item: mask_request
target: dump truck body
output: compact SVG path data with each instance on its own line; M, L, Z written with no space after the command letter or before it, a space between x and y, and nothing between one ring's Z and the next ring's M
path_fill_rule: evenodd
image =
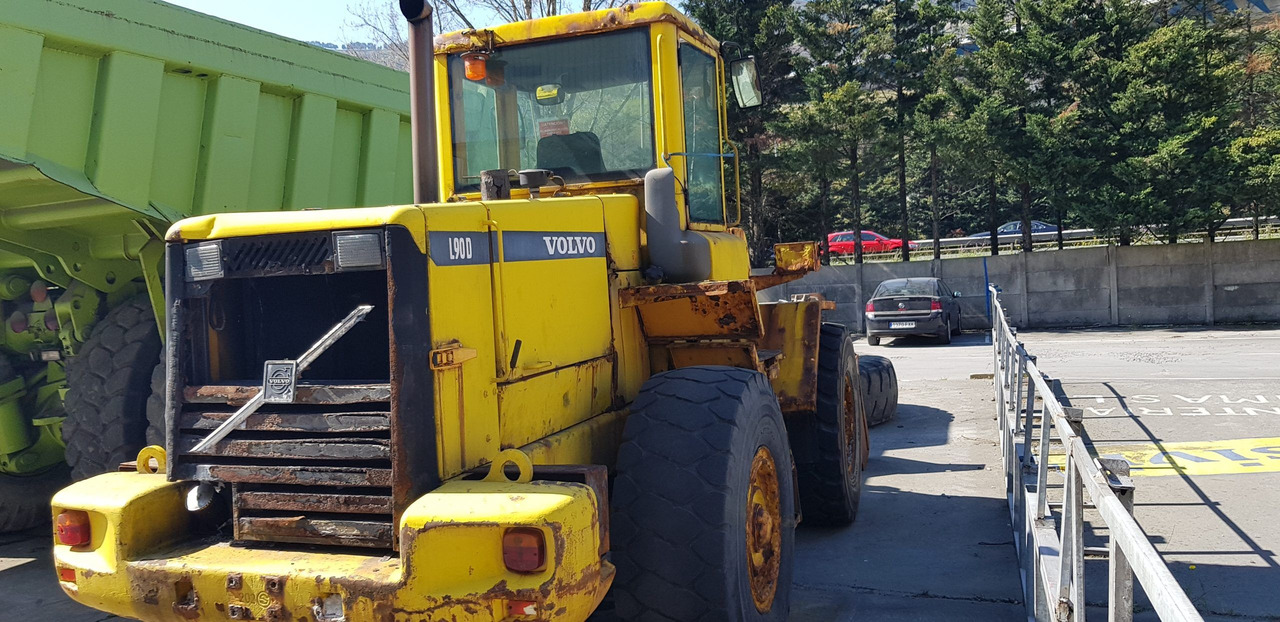
M412 188L407 77L402 73L160 2L127 0L53 2L40 0L7 4L0 18L0 199L0 349L13 368L0 382L22 377L23 395L0 397L0 477L38 474L62 462L64 361L80 353L102 319L134 297L143 296L161 316L163 235L171 223L196 214L381 205L408 202ZM94 421L80 422L85 438L114 438L132 454L144 444L142 404L132 400L113 430L93 429ZM149 344L138 342L151 359L115 363L142 367L127 393L149 393L148 370L158 363L159 332ZM81 471L109 468L113 455L98 457ZM83 402L110 401L91 387Z

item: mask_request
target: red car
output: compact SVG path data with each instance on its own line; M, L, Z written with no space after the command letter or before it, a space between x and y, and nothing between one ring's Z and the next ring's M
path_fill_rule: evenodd
M871 230L863 230L861 233L863 253L875 253L893 251L901 248L904 240L888 238ZM855 253L855 232L847 231L828 234L828 251L832 256L851 255ZM909 242L909 248L914 251L919 246L914 242Z

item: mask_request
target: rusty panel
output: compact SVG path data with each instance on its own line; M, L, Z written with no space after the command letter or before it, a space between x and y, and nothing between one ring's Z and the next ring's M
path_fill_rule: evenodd
M724 365L762 371L754 343L748 342L725 343L708 343L674 344L667 348L673 368L680 368L701 365Z
M242 510L273 510L307 512L390 514L392 509L390 496L374 495L330 494L295 492L278 492L246 491L236 493L236 507Z
M637 307L646 338L650 340L699 339L744 339L755 340L761 337L761 325L754 289L748 281L714 281L692 284L654 285L620 289L619 303L622 308Z
M250 466L228 465L197 465L197 479L207 480L214 479L236 483L294 484L303 485L361 486L386 487L391 485L391 469L379 468L302 466Z
M772 273L765 275L756 275L749 278L758 291L795 280L811 272L817 271L820 266L818 259L818 245L814 242L795 242L774 244L775 267Z
M356 385L301 385L297 386L294 404L347 404L381 402L388 402L391 398L390 384L360 384ZM225 404L240 406L252 399L259 391L261 387L237 385L205 385L203 386L189 386L184 389L183 400L187 403Z
M391 547L393 530L390 522L307 518L302 516L284 517L241 517L236 520L235 535L236 540L280 542L386 548Z
M760 343L761 348L780 351L777 361L777 373L771 377L771 383L783 412L809 412L816 409L816 391L818 368L817 358L823 301L818 296L799 301L760 304L765 336Z
M390 441L386 439L367 438L264 439L247 439L229 438L202 452L193 451L193 447L205 438L200 435L184 435L179 438L179 451L188 456L211 456L257 458L313 460L386 460L390 458Z
M317 433L322 432L348 433L361 432L384 432L390 429L389 413L385 412L307 413L273 413L259 411L248 418L238 429L256 431ZM187 412L180 415L180 428L202 430L215 428L231 416L231 412Z

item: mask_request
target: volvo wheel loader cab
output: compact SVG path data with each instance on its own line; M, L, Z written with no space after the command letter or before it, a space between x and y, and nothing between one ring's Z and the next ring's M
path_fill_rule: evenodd
M647 3L445 35L429 46L430 12L423 2L400 2L412 28L416 204L381 208L277 213L221 214L183 220L167 235L166 446L144 449L133 466L67 487L54 497L55 561L62 587L83 604L143 620L585 620L611 590L621 619L783 620L788 615L795 524L800 517L843 525L853 520L867 448L856 357L844 328L820 322L828 303L815 295L761 305L755 292L816 268L815 244L778 245L775 272L752 277L737 220L736 164L725 136L725 63L720 45L668 4ZM748 60L731 69L736 93L758 103Z

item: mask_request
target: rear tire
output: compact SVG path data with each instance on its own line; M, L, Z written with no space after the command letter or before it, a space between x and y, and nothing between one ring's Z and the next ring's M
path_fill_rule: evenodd
M611 515L611 534L617 577L612 590L619 620L785 620L788 614L794 552L795 502L790 451L780 409L767 379L755 371L732 367L698 366L660 373L647 380L631 407L618 456Z
M878 336L867 335L867 343L871 346L879 346L881 342L881 338Z
M150 299L142 294L110 310L94 329L78 355L68 360L67 369L68 389L65 405L67 417L63 425L67 460L75 480L118 469L119 463L134 459L147 440L147 402L152 394L151 380L162 348Z
M952 340L952 334L951 321L949 317L944 318L945 323L940 337L942 344L949 345Z
M863 393L863 400L867 422L871 426L879 425L893 418L896 414L898 402L898 385L895 370L890 360L884 357L871 355L858 356L858 364Z
M794 451L799 484L799 495L803 518L806 523L830 526L845 526L855 521L862 485L862 467L869 448L865 434L864 407L858 364L852 338L847 335L843 326L836 324L822 324L819 340L816 412L788 415L789 435L793 443L805 443Z

